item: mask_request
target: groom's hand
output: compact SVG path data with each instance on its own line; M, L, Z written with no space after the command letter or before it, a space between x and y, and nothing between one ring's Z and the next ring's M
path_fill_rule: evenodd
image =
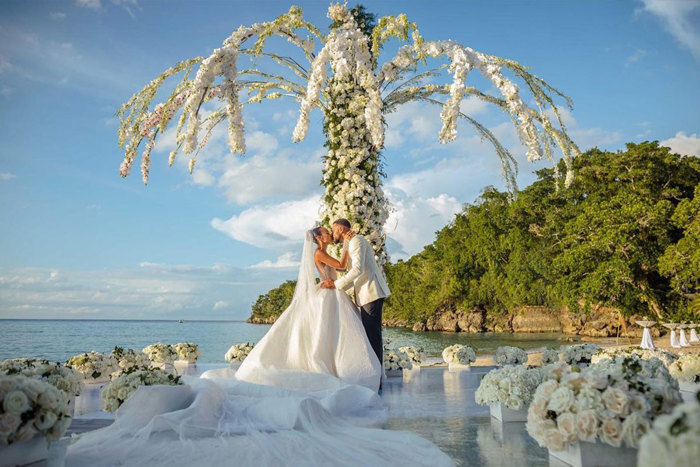
M335 288L334 281L331 279L327 279L322 283L321 288L328 289L333 289Z

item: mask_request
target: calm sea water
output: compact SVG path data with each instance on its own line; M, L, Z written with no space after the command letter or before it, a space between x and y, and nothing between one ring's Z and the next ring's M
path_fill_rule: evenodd
M93 350L109 353L115 346L138 349L159 341L164 343L193 342L198 344L202 352L201 363L225 363L224 354L232 344L244 342L258 342L269 329L270 325L259 325L238 321L188 321L181 323L174 321L130 320L0 320L0 359L24 357L40 357L55 361L64 361L74 355ZM429 357L438 357L445 346L459 343L472 346L478 354L491 354L500 345L515 345L528 349L562 345L563 335L558 333L530 334L485 333L481 334L430 332L415 333L409 330L396 328L384 328L384 337L392 340L392 345L399 346L410 345L423 347Z

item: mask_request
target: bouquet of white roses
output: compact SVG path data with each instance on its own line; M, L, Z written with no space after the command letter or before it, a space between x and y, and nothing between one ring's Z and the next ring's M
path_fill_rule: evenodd
M561 354L562 360L569 365L578 364L590 364L593 355L599 352L601 348L598 345L590 343L567 346L562 348Z
M541 355L541 365L544 366L555 363L559 362L559 353L557 349L544 348Z
M225 360L228 362L242 362L254 348L254 344L246 343L240 343L236 344L229 348L225 355Z
M94 350L90 352L73 356L66 363L74 368L85 376L86 380L107 380L113 372L117 370L118 366L116 361L112 355L105 355Z
M670 368L671 364L677 360L678 356L670 352L659 349L652 350L650 349L643 349L640 347L630 347L632 348L618 349L602 349L591 357L591 363L597 363L605 359L609 359L613 357L620 357L631 356L647 360L653 358L659 359L668 368Z
M411 361L412 365L421 365L425 355L423 347L405 346L407 347L400 347L399 350L407 355Z
M502 346L497 348L496 352L493 358L495 364L500 366L507 365L519 365L527 362L528 358L527 354L524 349L518 347L506 346Z
M58 389L67 393L69 397L73 395L79 395L83 387L83 375L69 366L56 362L50 362L44 359L16 358L18 359L10 359L0 362L0 375L20 375L34 379L40 380L52 385Z
M116 345L111 354L117 363L119 370L116 375L114 373L113 376L118 376L118 374L124 371L134 369L143 369L151 367L151 361L145 353L132 349L125 349Z
M640 441L638 460L638 467L677 466L684 466L697 465L700 455L700 401L695 400L676 406L671 414L659 416L654 422L652 428Z
M158 343L150 345L144 348L142 352L146 354L152 362L156 363L171 364L177 359L177 353L174 347L171 345L158 342Z
M528 406L531 401L538 386L542 381L542 373L540 368L528 368L522 365L507 365L502 368L492 370L484 376L475 394L475 399L478 404L492 405L499 403L510 409L517 410Z
M174 346L178 356L180 360L191 361L195 361L201 356L201 352L197 344L188 342L184 343L179 343Z
M407 369L411 369L413 366L410 357L405 353L398 349L390 349L383 352L383 356L384 366L385 371L391 371Z
M677 381L687 383L700 383L700 354L684 354L677 360L670 365L669 370L670 373Z
M680 392L668 382L670 376L663 366L658 370L651 367L646 361L631 357L604 361L582 370L577 366L572 367L563 363L555 364L543 369L543 382L538 387L528 411L527 431L540 445L554 451L564 451L569 444L581 441L594 443L599 440L614 447L620 447L623 443L630 447L637 447L640 439L650 428L652 423L657 416L670 412L681 400ZM663 378L658 372L667 372Z
M140 386L161 385L181 385L180 376L176 376L164 370L156 368L142 369L128 370L124 372L108 384L101 393L102 407L105 411L112 412L116 411Z
M470 347L459 344L455 344L444 349L442 353L442 357L445 362L449 364L469 365L476 361L476 355L474 350Z
M68 395L50 384L36 379L18 375L0 376L0 444L11 444L15 442L28 440L38 435L45 435L48 441L56 441L65 433L71 422L71 418L68 412Z

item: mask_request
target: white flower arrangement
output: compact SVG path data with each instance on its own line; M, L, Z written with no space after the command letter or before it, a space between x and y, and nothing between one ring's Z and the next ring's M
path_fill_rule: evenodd
M151 361L145 353L132 349L125 349L121 347L115 346L111 353L112 356L117 363L119 370L111 375L114 377L117 376L122 372L134 369L145 369L151 367Z
M445 362L449 364L469 365L476 361L476 355L474 350L470 347L459 344L455 344L444 349L442 353L442 357Z
M570 366L564 363L555 364L543 369L543 381L538 387L528 410L527 431L540 445L554 451L564 451L572 442L581 441L594 443L598 441L617 447L624 445L633 448L637 447L642 436L650 430L652 422L660 415L668 413L681 401L680 391L669 382L670 376L665 368L654 369L646 361L633 357L602 361L582 370L577 366ZM667 372L663 377L659 372Z
M588 343L580 344L562 347L561 354L562 360L569 365L578 364L590 364L593 356L600 351L601 347L596 344Z
M158 342L158 343L150 345L144 348L142 352L148 356L153 363L164 364L172 364L177 358L177 353L174 347L171 345Z
M115 412L140 386L161 385L182 385L181 377L157 368L152 368L148 369L138 369L126 371L110 382L101 392L102 409L109 412Z
M411 361L412 364L420 366L425 358L425 353L423 347L404 346L406 347L400 347L399 350L407 355Z
M79 395L82 390L84 378L82 374L71 367L57 362L50 362L44 359L16 358L18 359L10 359L0 362L0 375L20 375L45 382L66 393L69 397L75 395Z
M654 422L650 431L641 439L639 447L638 462L638 467L677 466L684 466L697 465L700 454L700 401L695 400L676 406L671 414L659 416Z
M78 371L83 374L87 382L91 380L107 380L113 372L117 371L118 365L115 359L112 355L107 355L94 351L73 356L66 363Z
M72 420L68 412L68 395L51 384L32 378L19 375L2 375L0 379L0 446L28 440L36 436L45 436L49 442L58 440L66 431Z
M405 353L398 349L391 349L383 351L383 359L384 367L385 371L393 371L407 369L412 369L413 365L412 366L411 358Z
M630 347L632 348L618 349L602 349L592 356L591 361L593 363L597 363L605 359L609 359L613 357L619 357L632 356L646 360L653 358L661 360L666 367L670 368L671 364L677 360L678 360L678 356L670 352L659 349L652 350L650 349L643 349L640 347Z
M179 343L174 346L178 356L180 360L191 361L195 361L201 357L201 352L197 344L188 342L184 343Z
M240 343L236 344L229 348L225 355L225 360L228 362L242 362L254 348L254 344L248 343Z
M696 354L687 354L683 355L670 365L669 370L670 373L677 381L687 383L700 383L700 354L694 353Z
M497 347L493 360L495 364L500 366L507 365L520 365L526 363L528 359L527 353L521 347L505 346Z
M544 348L541 354L541 366L545 366L551 364L559 362L559 351L556 349Z
M537 388L542 381L542 373L540 368L528 368L522 365L507 365L502 368L492 370L484 376L475 394L475 401L479 404L491 405L499 403L512 410L518 410L529 405Z

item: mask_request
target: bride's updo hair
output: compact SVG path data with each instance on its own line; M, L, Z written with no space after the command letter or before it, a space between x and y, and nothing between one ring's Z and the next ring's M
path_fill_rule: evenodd
M321 225L310 230L312 238L314 243L318 245L318 242L317 237L321 235Z

